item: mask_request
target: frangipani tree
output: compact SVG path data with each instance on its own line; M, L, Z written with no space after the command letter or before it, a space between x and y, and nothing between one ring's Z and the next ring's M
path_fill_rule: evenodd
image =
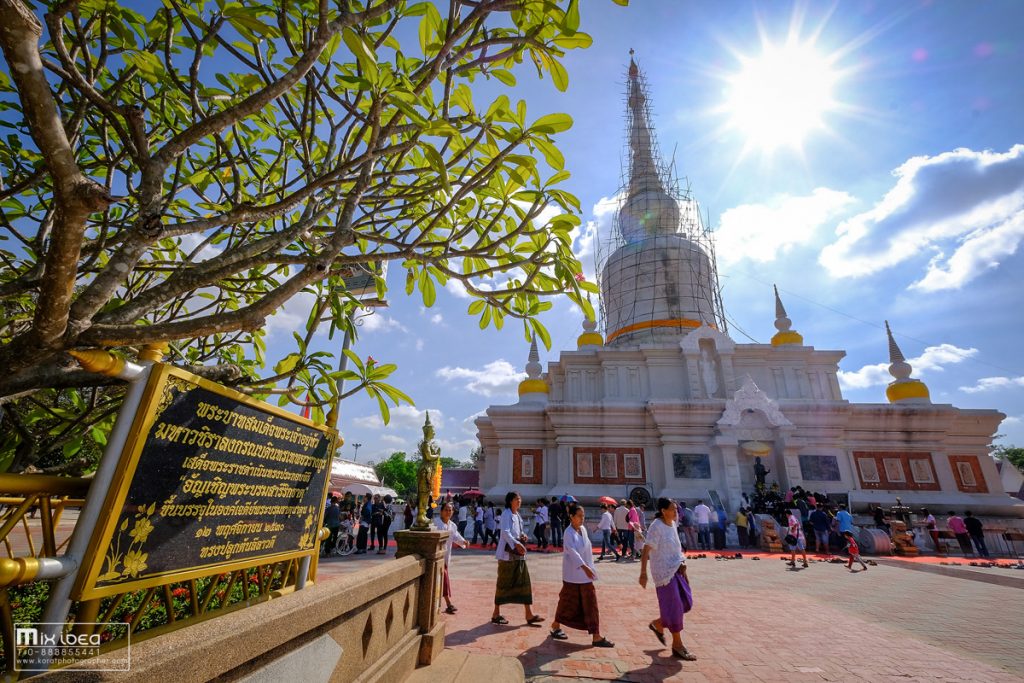
M333 385L328 356L308 351L317 327L346 328L358 303L349 285L355 277L371 275L378 299L387 292L382 263L406 271L406 291L419 293L428 307L449 279L458 279L476 300L469 307L485 327L513 318L548 342L537 315L550 306L545 297L564 293L589 310L570 242L579 202L557 186L569 176L553 139L573 123L566 114L535 115L503 93L481 103L472 86L484 79L510 86L531 67L564 91L568 75L559 60L566 50L589 46L590 37L579 31L580 0L342 0L257 2L163 0L142 5L105 0L64 0L37 11L21 0L0 0L0 42L7 68L0 72L0 343L0 402L20 433L31 434L30 411L15 408L11 400L28 398L73 420L105 412L118 393L95 388L109 381L77 369L65 352L104 346L131 356L142 344L167 341L176 362L264 395L277 387L288 400L324 405ZM296 333L296 348L263 380L263 327L268 317L301 291L316 296L305 330ZM357 387L397 401L402 395L381 382L394 366L365 363L350 371ZM59 390L83 388L72 407ZM547 206L559 209L546 223L537 220ZM66 438L94 424L84 420Z

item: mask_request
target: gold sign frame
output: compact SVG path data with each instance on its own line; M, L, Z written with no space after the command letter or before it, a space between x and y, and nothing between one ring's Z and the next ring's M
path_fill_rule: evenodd
M319 542L310 548L264 555L250 555L243 559L220 562L150 575L145 578L102 586L96 586L105 558L104 551L111 543L146 441L160 408L165 386L172 377L288 421L322 432L330 441L324 466L328 471L320 497L319 513L316 517L316 529L322 525L323 509L330 483L330 469L339 436L337 431L280 408L170 365L159 363L153 366L104 502L103 511L87 548L71 597L76 600L89 600L122 594L251 567L255 564L281 562L309 555L313 562L318 558Z

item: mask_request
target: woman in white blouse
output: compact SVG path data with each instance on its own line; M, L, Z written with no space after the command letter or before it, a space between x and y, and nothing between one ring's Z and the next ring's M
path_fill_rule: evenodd
M600 634L598 603L593 582L597 577L594 565L592 545L587 531L583 526L585 515L583 507L572 501L566 506L570 524L563 537L563 555L562 570L563 584L550 634L553 639L564 640L569 638L559 626L563 625L576 629L588 631L592 636L592 646L610 648L615 646Z
M525 558L527 537L524 531L523 522L518 512L522 502L521 496L516 491L511 491L506 494L505 508L500 519L500 533L496 555L498 562L498 569L494 607L490 623L499 624L508 624L508 620L500 614L500 605L505 604L524 604L526 621L529 626L544 621L542 616L535 615L532 611L532 586Z
M648 582L647 566L649 562L658 600L660 617L648 625L661 643L665 644L664 629L668 628L672 637L672 651L674 656L687 661L692 661L696 659L682 644L683 616L693 605L692 595L686 573L685 559L676 527L677 513L675 502L667 498L658 498L656 518L648 530L641 561L640 586L646 589Z

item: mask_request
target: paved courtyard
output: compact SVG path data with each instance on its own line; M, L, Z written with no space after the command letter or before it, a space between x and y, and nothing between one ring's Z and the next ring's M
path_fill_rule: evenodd
M602 633L617 645L612 649L589 648L590 635L568 629L569 641L554 641L547 637L560 586L561 554L530 554L529 559L534 586L535 610L547 618L541 628L525 626L520 606L503 606L509 626L490 624L496 566L492 552L456 549L451 571L458 614L447 616L447 646L458 650L518 657L530 681L604 680L637 681L856 681L1024 681L1024 650L1019 646L1024 627L1024 594L1018 586L1024 570L989 569L1012 578L1007 586L919 571L883 563L865 572L849 573L843 565L812 561L810 568L791 570L775 556L726 560L710 557L688 561L696 606L686 619L684 643L700 659L691 663L674 659L645 626L658 613L654 591L638 587L639 563L598 563ZM345 570L371 567L379 558L346 564ZM334 566L333 578L341 578L341 567Z

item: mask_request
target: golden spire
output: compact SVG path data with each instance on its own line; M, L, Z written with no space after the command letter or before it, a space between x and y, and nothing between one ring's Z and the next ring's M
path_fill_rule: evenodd
M775 346L792 345L803 345L803 337L795 331L790 330L792 323L786 312L778 292L777 287L773 285L775 300L776 319L774 324L778 332L771 338L771 345Z
M602 335L596 331L596 322L586 317L582 324L584 332L577 338L578 350L586 350L595 349L603 346L604 342Z
M525 367L527 374L527 378L520 383L518 389L518 393L521 399L525 396L530 395L537 396L532 400L546 400L549 389L547 381L541 378L541 373L542 367L539 361L539 354L536 341L536 336L534 335L531 341L531 345L527 363Z
M908 363L893 336L888 321L884 321L888 341L890 364L888 369L890 374L896 379L887 386L886 395L890 403L913 404L930 403L930 395L927 386L920 380L911 378L912 366Z

